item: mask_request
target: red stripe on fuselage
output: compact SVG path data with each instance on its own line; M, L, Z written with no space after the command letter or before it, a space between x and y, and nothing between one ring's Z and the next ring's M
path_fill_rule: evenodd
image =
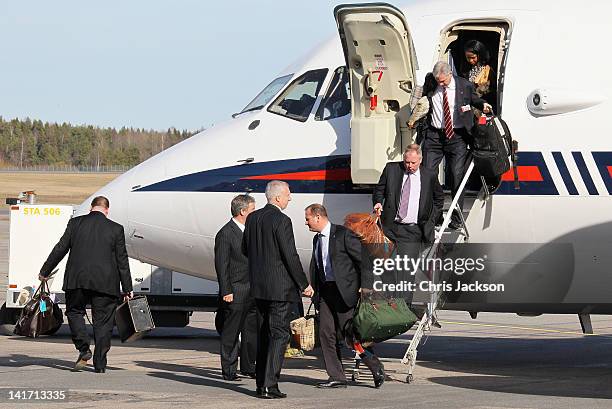
M325 181L323 180L332 181L351 181L351 174L350 169L346 168L347 169L331 169L301 172L297 172L252 176L241 178L245 180L272 180L276 179L283 180L304 180Z
M542 182L543 178L538 166L518 166L517 169L518 173L519 181L524 182ZM510 182L514 180L513 169L511 169L502 175L502 181Z
M351 180L351 176L350 169L339 169L321 170L301 172L295 172L252 176L241 178L245 180L271 180L275 179L284 180L302 180L325 181L323 180L338 181ZM518 166L519 181L526 182L542 182L543 178L538 166ZM502 176L502 181L514 181L513 170L511 169ZM610 172L612 172L612 167L609 167Z
M607 166L608 171L611 178L612 178L612 166Z

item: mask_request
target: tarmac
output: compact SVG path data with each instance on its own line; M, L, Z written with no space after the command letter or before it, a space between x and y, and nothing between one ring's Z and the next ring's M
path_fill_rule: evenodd
M13 336L0 336L0 408L42 407L77 408L185 408L532 408L612 408L612 319L608 316L592 316L595 335L582 336L577 315L545 315L537 317L520 317L510 314L481 313L474 321L464 312L440 311L441 329L433 329L420 347L414 383L406 384L406 367L400 363L412 332L375 346L389 377L381 389L375 389L370 375L362 368L357 380L349 382L348 389L322 390L314 388L315 383L327 379L318 348L301 358L285 359L279 388L289 396L285 399L261 401L255 397L255 381L247 378L236 382L223 381L219 367L219 339L214 329L214 314L201 312L193 315L189 326L184 328L157 328L146 338L124 345L115 336L109 356L109 366L106 374L96 374L92 368L76 373L70 371L77 356L71 341L68 326L64 325L56 335L35 339ZM6 286L8 225L5 212L0 212L0 296L3 300ZM345 368L350 381L353 361L349 351L345 351ZM43 399L43 390L65 395L65 399L51 400Z
M109 368L105 374L96 374L92 368L76 374L70 370L77 355L66 325L54 336L34 339L12 336L0 336L0 407L23 407L8 399L9 390L46 390L65 391L67 401L43 403L49 407L88 408L108 407L165 408L170 406L212 408L526 408L612 408L612 326L609 317L593 317L593 323L599 335L585 336L580 335L577 317L560 315L531 318L519 318L505 314L482 314L477 321L470 320L466 312L441 312L442 328L435 330L420 348L414 383L405 383L405 368L400 362L411 334L377 345L377 353L381 356L390 379L379 389L374 389L371 376L362 370L359 379L344 390L321 390L314 387L315 382L327 379L317 349L304 357L285 360L280 387L289 397L281 400L263 401L255 398L255 380L243 379L239 382L227 382L222 379L219 368L219 339L214 329L212 313L195 313L188 328L160 328L144 339L122 345L116 337L109 355ZM345 364L350 379L352 360L347 352Z

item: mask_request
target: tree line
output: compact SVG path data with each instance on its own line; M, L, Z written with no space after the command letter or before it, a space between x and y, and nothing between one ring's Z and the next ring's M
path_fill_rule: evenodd
M102 128L93 126L49 123L27 118L23 120L15 119L8 121L0 117L0 167L22 167L43 165L85 167L116 166L133 166L179 142L192 136L197 132L181 131L171 128L164 132L134 128Z

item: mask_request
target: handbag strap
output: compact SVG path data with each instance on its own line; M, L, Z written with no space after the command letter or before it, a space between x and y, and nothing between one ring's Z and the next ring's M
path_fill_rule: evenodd
M314 304L315 303L311 301L311 303L307 310L306 314L305 315L305 316L309 316L310 315L310 311ZM318 313L315 306L315 316L319 315L318 314Z
M46 281L41 281L41 284L38 286L31 299L35 299L38 295L39 298L41 294L42 296L42 291L44 290L46 283Z

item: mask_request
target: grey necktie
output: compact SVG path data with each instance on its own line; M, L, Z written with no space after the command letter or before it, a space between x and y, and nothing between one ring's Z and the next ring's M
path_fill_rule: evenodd
M407 216L410 193L411 183L410 179L410 175L408 172L406 180L403 185L402 189L401 194L398 213L399 220L403 220Z
M317 262L321 276L322 280L325 281L325 275L323 259L322 253L323 241L323 236L322 232L317 234L318 240L318 244L316 252Z

